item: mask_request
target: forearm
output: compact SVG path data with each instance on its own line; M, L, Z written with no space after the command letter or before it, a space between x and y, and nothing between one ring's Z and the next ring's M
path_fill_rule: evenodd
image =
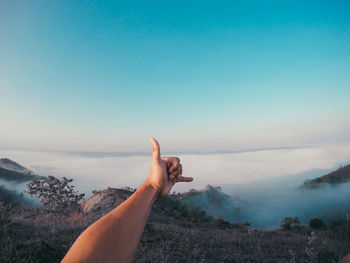
M176 182L191 182L194 178L181 176L182 172L182 166L178 157L160 157L159 143L153 138L151 138L153 148L150 173L147 179L135 193L119 206L108 214L104 216L93 224L81 234L68 252L62 262L64 263L91 262L123 262L132 262L134 256L153 203L157 197L166 195Z
M158 190L146 181L131 197L115 209L97 221L82 233L73 245L62 262L132 262L136 250L139 242L153 203L159 194Z

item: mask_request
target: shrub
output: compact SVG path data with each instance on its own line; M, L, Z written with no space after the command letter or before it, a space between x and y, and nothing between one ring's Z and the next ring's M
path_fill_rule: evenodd
M280 225L281 228L285 230L289 230L291 229L291 225L292 219L291 217L288 217L284 218Z
M64 176L61 180L53 176L49 176L42 180L34 180L27 185L28 190L26 192L31 195L39 199L41 203L43 208L49 213L58 216L67 216L73 212L81 212L81 207L79 203L83 198L86 194L80 194L74 190L74 186L69 184L74 180L65 178Z
M309 223L309 227L316 229L325 229L326 227L326 226L323 220L318 218L314 218L310 220Z
M215 222L217 226L221 229L225 229L230 228L232 227L231 223L227 221L221 217L217 217L219 218L215 219Z
M295 228L300 226L300 221L298 217L293 217L295 218L290 217L286 217L281 223L280 225L282 229L287 230L291 230L289 229Z
M300 221L298 217L294 217L292 220L292 228L297 227L301 226L300 225Z

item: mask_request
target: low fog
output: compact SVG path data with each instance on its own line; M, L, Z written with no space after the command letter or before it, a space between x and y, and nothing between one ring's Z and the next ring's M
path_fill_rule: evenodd
M297 216L306 224L310 217L319 216L326 218L332 218L334 214L324 212L340 207L350 200L350 195L347 191L349 184L345 184L335 187L323 187L319 189L301 189L300 187L306 179L314 178L323 175L349 161L349 144L344 144L313 146L297 148L250 150L240 152L208 153L203 154L193 153L180 154L170 153L180 157L184 168L184 175L194 177L194 182L188 184L182 183L177 184L173 190L177 192L184 192L193 188L199 190L204 189L207 185L220 186L224 193L231 195L232 205L239 207L241 215L240 221L250 220L255 227L268 228L277 226L284 217L291 216ZM149 171L151 154L141 153L78 153L56 152L4 151L0 151L0 157L7 157L32 170L39 175L53 175L59 177L65 176L73 179L77 190L86 193L87 197L91 195L91 190L99 190L109 187L138 187L146 177ZM24 185L1 183L6 184L10 189L23 190ZM221 216L229 220L234 220L230 214L226 214L223 209Z
M322 218L326 223L330 223L335 220L345 219L346 213L350 213L350 209L348 205L350 200L350 194L349 190L350 182L337 185L331 185L325 184L315 189L303 187L303 179L316 178L312 175L322 175L327 171L315 170L309 172L300 174L289 178L283 178L286 180L267 180L249 184L234 187L231 194L234 205L240 208L241 216L241 220L248 220L255 226L261 228L270 228L278 226L281 221L286 217L298 217L303 224L308 224L309 220L316 217ZM229 220L232 219L224 213L222 216ZM295 178L301 179L297 185L295 182Z

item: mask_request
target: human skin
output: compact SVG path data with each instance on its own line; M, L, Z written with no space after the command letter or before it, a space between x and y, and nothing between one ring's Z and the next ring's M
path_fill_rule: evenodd
M350 263L350 254L348 255L341 260L340 263Z
M151 170L148 177L145 181L129 198L116 208L92 224L79 236L63 259L61 263L94 262L121 262L123 263L132 262L152 206L156 199L169 193L176 182L191 182L194 178L182 176L182 166L178 157L161 157L160 148L158 142L152 137L153 150L151 164Z

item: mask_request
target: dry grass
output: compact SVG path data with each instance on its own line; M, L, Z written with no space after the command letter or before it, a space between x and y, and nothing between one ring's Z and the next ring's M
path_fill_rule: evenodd
M156 203L146 227L135 258L135 262L274 262L336 262L350 251L349 239L344 233L345 225L339 224L336 229L320 230L316 231L305 226L292 230L283 230L279 229L266 231L254 229L242 224L232 224L220 219L214 220L207 217L198 211L184 207L173 201L165 199ZM64 219L47 215L38 209L24 207L20 209L9 209L2 213L0 231L0 262L59 262L74 241L82 231L102 214L107 213L112 207L105 207L97 212L86 213L81 216L74 216Z

